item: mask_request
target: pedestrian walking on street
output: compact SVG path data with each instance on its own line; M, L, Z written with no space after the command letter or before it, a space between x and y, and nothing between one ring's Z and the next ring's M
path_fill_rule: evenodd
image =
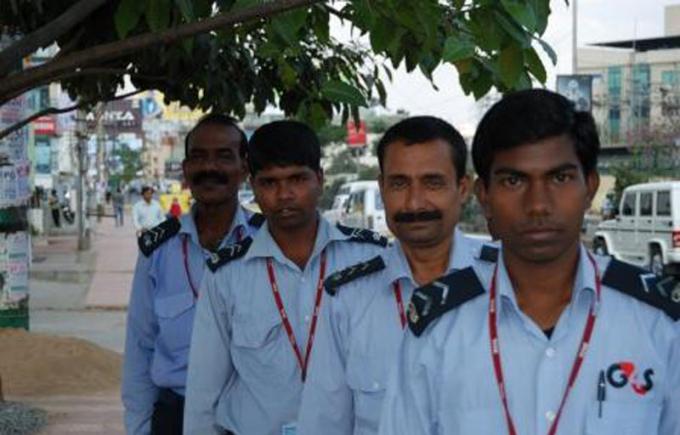
M182 433L187 365L195 306L202 284L207 260L219 250L245 239L262 224L261 215L252 214L238 205L238 190L247 173L245 157L247 146L246 136L233 118L212 113L201 119L185 138L185 158L182 165L184 176L196 202L192 208L178 219L173 217L144 233L139 240L140 252L136 266L128 312L127 331L123 372L122 397L125 408L125 424L129 435L155 434L164 435L178 435Z
M54 189L52 189L49 196L48 200L48 204L51 212L53 223L55 227L60 228L61 226L61 221L60 217L61 213L61 207L59 199L57 195L57 191Z
M213 272L205 277L197 308L190 351L185 420L185 434L190 435L223 434L226 430L241 435L271 435L294 434L302 389L313 348L319 314L323 307L323 280L332 272L372 257L383 250L388 240L370 231L333 226L318 214L317 209L323 186L319 141L314 131L304 124L293 121L276 121L256 129L249 142L248 161L255 196L267 222L253 237L223 251L209 264Z
M175 197L174 196L170 207L169 212L170 217L178 218L181 216L182 212L182 208L177 198Z
M581 224L599 185L597 162L600 144L595 123L590 112L578 112L567 98L548 90L537 89L508 94L488 111L479 125L471 149L477 175L476 192L484 213L501 241L497 257L475 260L472 267L454 273L445 292L439 285L415 290L409 311L410 333L405 335L386 396L380 428L380 435L556 434L641 435L680 435L680 294L644 270L612 258L592 255L580 242Z
M111 199L114 211L115 223L116 226L124 226L124 211L125 197L122 192L120 187L117 187L115 192L112 195Z
M138 238L145 232L155 227L165 220L165 215L159 202L153 198L154 189L149 186L144 186L141 191L142 199L137 202L133 207L132 214L133 222Z

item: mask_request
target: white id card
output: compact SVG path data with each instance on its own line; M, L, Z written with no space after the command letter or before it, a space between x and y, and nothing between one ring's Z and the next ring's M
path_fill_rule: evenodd
M281 435L296 435L297 433L296 424L292 423L288 424L286 424L282 426Z

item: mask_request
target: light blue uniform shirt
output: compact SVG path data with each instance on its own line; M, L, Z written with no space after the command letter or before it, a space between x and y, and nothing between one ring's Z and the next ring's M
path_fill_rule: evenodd
M593 336L580 372L562 413L557 433L561 435L583 434L606 435L680 435L680 329L664 312L603 284L601 301ZM410 333L405 335L395 371L391 377L380 426L380 435L421 434L474 435L507 434L508 430L494 372L490 347L488 321L489 294L485 293L442 315L418 337ZM594 270L582 247L571 301L562 314L550 339L519 308L500 254L498 274L498 323L501 357L509 406L518 434L546 434L557 412L582 336L590 306L595 296ZM636 384L645 384L644 371L653 369L653 387L645 394L635 393L631 381L617 389L607 379L601 416L597 397L599 374L622 362L634 363ZM485 288L489 288L494 265L477 263L475 268ZM598 256L599 269L603 275L610 259ZM623 379L621 369L611 372L616 383Z
M323 323L320 327L313 354L310 373L304 387L298 425L298 435L368 435L377 433L382 402L384 397L388 375L395 363L403 334L394 285L398 281L405 310L412 293L417 286L406 258L400 245L395 243L382 255L386 268L340 286L327 303ZM449 259L448 272L470 266L475 256L480 253L482 241L464 236L462 232L456 230Z
M202 295L198 304L191 348L184 425L185 434L206 435L228 429L239 435L281 435L284 425L294 425L298 412L302 393L301 371L275 302L266 266L267 258L271 258L284 307L293 329L297 343L304 356L318 283L321 253L325 248L327 256L326 277L337 270L373 257L385 249L381 246L353 241L321 217L311 258L302 270L284 255L273 239L266 225L256 234L246 254L241 258L228 263L204 278ZM327 295L323 295L322 308Z
M134 275L128 313L122 385L122 397L125 408L125 421L127 434L150 434L150 421L159 388L170 388L180 394L184 394L187 372L187 364L195 304L194 296L189 283L184 263L183 240L187 239L188 264L192 282L198 292L210 252L201 247L192 212L180 217L181 228L177 234L154 250L149 257L139 254ZM250 213L238 206L231 228L219 247L225 246L251 234L257 229L248 224Z

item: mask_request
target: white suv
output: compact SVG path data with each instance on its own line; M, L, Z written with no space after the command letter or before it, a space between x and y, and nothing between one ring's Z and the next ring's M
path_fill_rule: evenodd
M680 181L667 181L632 185L624 190L616 218L600 223L593 239L593 248L596 253L609 254L619 259L645 266L658 276L664 273L680 275Z

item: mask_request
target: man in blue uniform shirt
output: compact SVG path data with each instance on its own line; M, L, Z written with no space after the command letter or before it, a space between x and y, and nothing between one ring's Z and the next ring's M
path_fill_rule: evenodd
M260 127L249 140L248 158L252 184L256 200L266 218L266 223L253 238L224 251L210 264L214 273L206 276L196 315L190 357L184 433L200 435L230 431L238 435L294 435L302 389L314 344L319 313L324 299L323 280L332 272L372 257L383 250L388 240L369 231L332 226L318 215L317 207L323 184L320 162L320 145L315 133L304 124L292 121L278 121Z
M126 427L128 434L181 434L184 395L189 347L195 305L207 258L219 248L239 241L255 231L261 221L261 215L253 215L239 206L237 191L247 172L245 158L247 140L232 118L212 113L199 121L186 137L183 171L196 203L191 212L178 219L170 219L142 236L139 241L141 253L136 266L129 307L122 390Z
M395 372L390 380L380 428L380 435L466 434L596 434L600 435L645 434L680 435L680 346L680 305L668 280L658 281L645 271L613 259L592 256L579 242L581 222L599 183L596 167L600 141L591 114L576 111L566 98L546 90L529 90L507 95L486 114L478 128L472 148L473 160L479 179L475 187L486 216L502 243L496 262L476 261L474 267L453 274L448 281L453 290L445 294L437 287L414 291L409 312L410 334L405 334Z
M388 373L394 365L406 322L404 304L409 301L414 288L427 284L452 271L470 266L473 256L481 252L481 241L468 238L456 229L462 206L469 193L469 180L466 174L467 149L464 140L454 127L442 120L427 116L407 118L391 127L379 142L377 151L381 172L379 180L389 228L398 241L380 256L332 275L326 282L326 289L331 295L313 354L309 377L304 387L299 420L299 435L365 435L377 433Z

